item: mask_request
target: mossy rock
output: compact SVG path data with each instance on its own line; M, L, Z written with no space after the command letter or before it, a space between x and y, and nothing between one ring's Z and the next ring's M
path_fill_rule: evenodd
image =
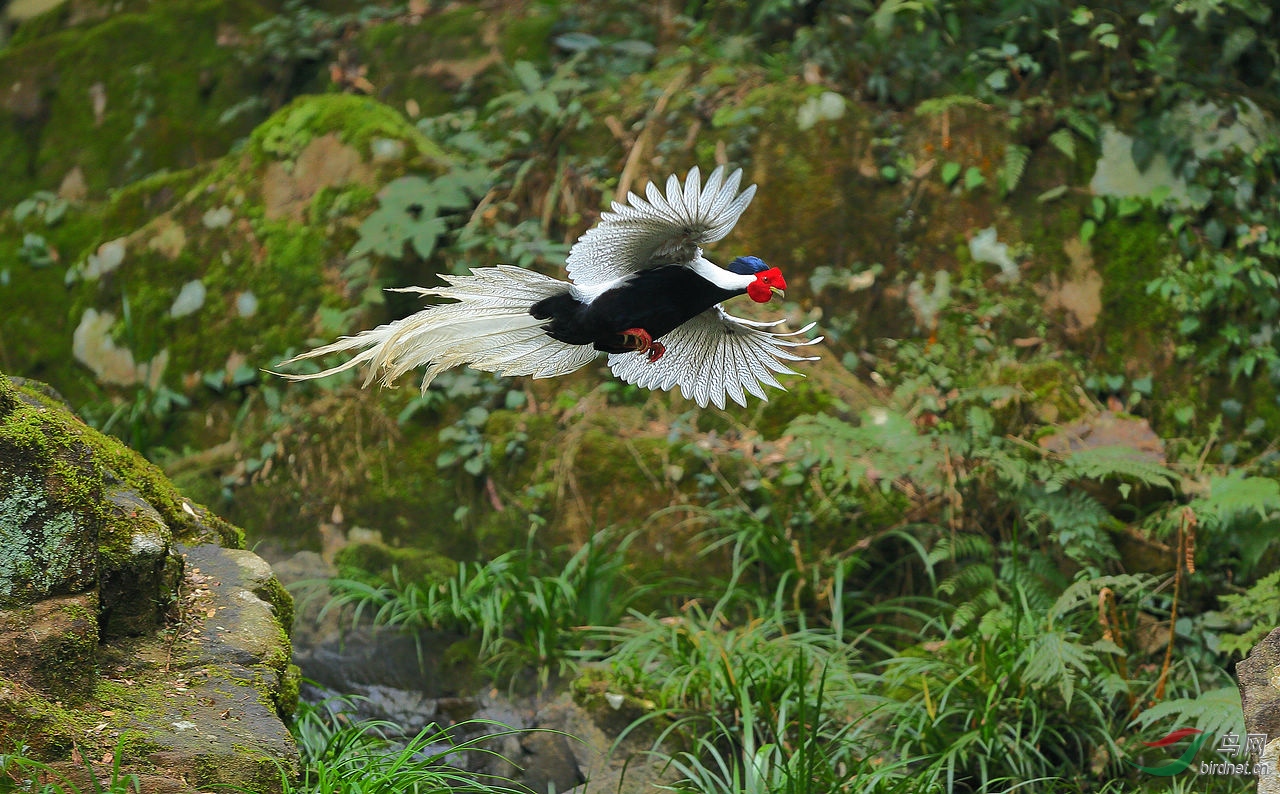
M378 542L356 542L345 546L336 553L334 563L342 577L377 584L389 582L395 577L399 581L432 584L444 581L456 575L458 566L455 561L433 552L415 548L394 547Z
M415 108L415 114L427 119L458 108L461 99L471 106L482 106L503 90L510 89L511 80L504 68L518 61L529 61L542 68L548 63L551 31L556 18L543 6L505 6L500 8L456 7L425 15L415 23L378 25L362 29L353 45L355 59L368 66L368 79L377 89L378 98L396 108Z
M28 234L40 238L57 261L49 265L36 266L24 260L21 245L0 245L0 302L8 309L0 314L0 333L6 341L5 355L12 372L39 373L45 379L58 384L59 390L78 405L100 396L101 390L91 374L73 355L73 331L79 319L68 306L67 266L90 255L101 256L119 240L176 204L208 173L208 168L196 168L144 178L112 193L105 202L71 203L57 223L46 224L37 212L18 224L11 213L0 214L0 239L21 240Z
M398 141L406 145L404 152L387 159L436 170L448 165L448 159L442 151L418 131L399 111L372 99L344 94L301 96L253 130L247 153L257 166L295 162L317 138L333 134L343 146L354 150L355 158L349 167L353 169L377 157L372 144L380 139ZM335 149L323 153L338 152L339 156L350 157L344 150ZM353 178L349 182L361 181Z
M78 750L93 758L114 751L126 771L193 780L197 785L228 784L266 792L279 787L281 770L296 765L296 751L280 719L296 698L296 670L292 670L286 621L292 618L292 600L259 557L236 547L243 541L240 532L180 495L155 467L117 442L83 425L49 387L0 377L0 558L0 743L23 744L32 759L63 764ZM188 705L183 694L198 689Z
M185 542L212 541L233 549L243 545L242 532L181 495L156 466L112 437L102 435L83 424L60 398L41 385L19 379L16 384L0 374L0 409L6 402L14 407L0 411L0 466L14 472L35 467L50 469L60 477L61 487L50 492L50 497L84 510L102 528L113 521L111 502L103 496L114 486L122 486L139 495L167 525L174 538ZM72 462L59 462L59 455Z
M115 13L95 24L18 38L0 57L0 83L7 87L0 101L0 204L9 204L39 189L54 189L76 168L92 196L161 169L182 169L223 154L265 114L260 106L237 112L245 96L253 96L261 73L246 66L245 50L227 42L248 41L247 31L270 14L251 0L204 0L187 3L152 5L138 12Z
M1018 389L1017 398L1005 402L998 410L1002 426L1018 427L1028 423L1051 425L1058 423L1070 423L1095 410L1086 394L1075 370L1062 361L1048 359L1029 362L1006 360L999 362L992 376L994 382ZM1024 416L1016 417L1014 411L1024 412Z
M103 598L98 607L106 636L152 630L171 595L179 566L169 556L175 537L216 540L234 545L243 541L237 529L208 515L179 495L155 467L116 441L88 429L48 389L13 385L0 373L0 449L0 505L0 535L5 552L0 557L0 605L10 607L99 589Z
M1109 358L1097 362L1109 370L1130 371L1135 366L1145 369L1171 364L1171 350L1168 340L1174 321L1172 309L1157 296L1147 293L1147 284L1160 274L1165 257L1172 249L1172 240L1165 222L1150 212L1136 217L1112 219L1100 225L1091 245L1098 272L1102 279L1103 311L1099 319L1098 333L1106 339L1105 351L1113 352Z
M119 229L118 219L158 194L184 190L159 216L100 246L92 246L70 272L75 284L71 303L72 351L107 393L141 389L153 394L163 387L179 393L210 396L206 389L235 391L315 336L328 336L339 330L320 318L325 310L342 318L379 273L349 274L339 268L354 237L352 217L373 209L376 187L408 170L436 172L448 166L438 149L394 111L372 100L343 95L309 97L287 106L255 131L244 151L193 177L151 185L111 205L110 228Z
M344 274L339 266L354 239L354 220L374 207L378 186L408 171L437 173L449 166L439 149L396 112L373 100L341 95L311 97L288 106L257 129L245 150L216 164L140 180L103 202L72 206L56 224L48 225L34 215L19 225L9 216L0 216L0 236L40 236L60 262L39 268L22 260L19 246L0 246L0 298L14 310L0 313L0 333L15 344L9 356L19 372L44 372L80 404L105 397L154 398L161 386L185 395L206 394L204 386L233 390L260 368L271 366L312 337L330 336L346 327L319 319L323 310L343 318L380 273ZM69 302L65 281L73 282Z
M570 691L574 702L588 713L593 721L607 736L616 737L626 734L630 742L639 745L652 745L672 722L669 718L656 714L657 706L654 701L635 691L630 685L619 681L604 667L585 667L570 684Z
M93 685L99 637L97 616L98 602L95 592L45 599L17 609L0 609L0 669L9 680L18 680L55 698L71 703L79 701L86 688Z

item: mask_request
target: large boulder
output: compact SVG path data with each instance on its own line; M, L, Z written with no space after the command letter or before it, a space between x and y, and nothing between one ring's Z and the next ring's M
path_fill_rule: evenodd
M297 752L281 718L292 710L297 688L287 631L292 617L292 601L263 560L243 549L240 531L181 496L157 469L120 443L85 426L51 390L34 383L8 380L0 373L0 747L25 746L31 757L87 776L82 759L118 758L123 767L173 791L224 783L260 791L278 788L282 771L297 767Z

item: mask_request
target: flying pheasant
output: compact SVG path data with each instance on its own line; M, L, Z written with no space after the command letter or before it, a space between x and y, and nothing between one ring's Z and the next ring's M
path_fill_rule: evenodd
M726 396L744 406L746 392L767 400L762 384L783 389L773 373L797 374L783 362L816 359L795 354L792 349L820 341L801 338L814 324L787 335L768 330L783 322L757 323L725 314L719 303L744 293L754 301L765 304L787 287L782 272L753 256L736 257L725 269L703 257L702 247L726 237L754 197L754 184L739 192L741 169L726 177L723 165L711 173L704 186L695 166L682 185L675 175L668 179L665 196L650 182L644 200L631 192L576 241L567 258L568 283L511 265L478 268L466 276L446 277L447 286L431 289L412 287L396 290L454 300L301 354L283 364L340 352L361 351L340 365L312 374L284 376L298 380L319 378L369 363L366 387L377 375L387 385L411 369L424 365L423 390L444 370L462 365L512 376L552 377L574 372L604 352L615 376L644 388L669 390L675 387L704 408L709 402L724 408Z

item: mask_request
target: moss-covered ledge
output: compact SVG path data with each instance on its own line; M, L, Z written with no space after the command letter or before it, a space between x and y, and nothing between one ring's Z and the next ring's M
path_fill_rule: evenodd
M82 764L70 760L117 753L125 770L165 781L166 791L219 785L264 792L279 789L282 771L296 768L297 752L282 720L296 705L297 672L290 662L289 624L293 603L264 561L242 548L242 532L181 495L159 470L128 448L84 425L52 389L0 375L0 752L20 746L37 759L83 775Z

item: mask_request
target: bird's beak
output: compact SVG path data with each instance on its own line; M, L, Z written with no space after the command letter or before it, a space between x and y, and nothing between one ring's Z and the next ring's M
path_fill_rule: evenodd
M777 287L771 287L771 290L774 295L780 298L785 298L785 291Z

